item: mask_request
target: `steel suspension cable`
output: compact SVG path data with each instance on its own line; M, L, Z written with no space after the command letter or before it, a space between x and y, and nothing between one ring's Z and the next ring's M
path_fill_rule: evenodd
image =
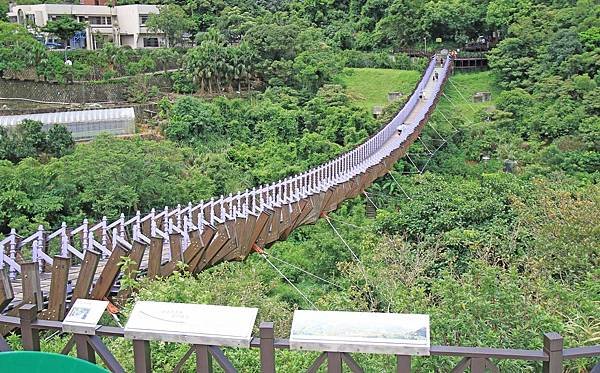
M420 135L418 138L421 143L425 149L426 149L429 154L431 154L431 150L429 148L424 142L421 137Z
M369 202L377 209L379 209L377 205L374 202L369 196L366 191L363 191L363 193Z
M291 285L314 309L318 311L318 309L312 301L296 286L269 260L265 254L261 254L262 257L271 265L273 269Z
M347 248L349 250L353 257L357 262L362 264L362 263L356 254L351 248L335 227L331 222L328 216L325 217L325 218L333 230Z
M339 223L349 226L353 228L362 230L369 233L372 233L372 231L366 228L350 223L338 219L332 218L330 216L330 219ZM378 196L386 197L390 197L389 195L385 195L380 193L373 193L373 192L370 194L380 195ZM393 242L391 238L389 236L385 235L386 238L391 242Z
M457 105L444 93L442 93L443 97L446 98L446 99L457 112L461 112L460 111ZM465 119L468 124L473 124L473 121L468 118L464 116L463 115L463 119Z
M354 224L330 217L331 220L335 221L340 223L351 227L356 229L360 229L365 231L370 232L370 230L364 227L359 226ZM372 194L376 194L378 193L374 193Z
M476 111L469 101L464 97L458 88L454 83L452 79L448 79L448 80L467 104L471 110L475 113L476 113Z
M368 286L369 284L364 266L356 254L341 235L339 232L331 222L328 216L325 216L326 221L327 221L333 230L343 243L349 251L358 265L358 266L362 273L366 285ZM367 293L372 304L373 303L373 299L370 291Z
M406 197L410 200L412 200L412 198L408 195L400 184L396 179L390 170L388 173L396 184L401 190Z
M410 154L408 153L406 153L406 157L408 158L410 162L417 170L420 175L422 173L421 169L418 168L410 156Z
M268 254L268 256L272 259L279 261L279 262L289 266L298 270L306 274L322 281L326 283L336 287L341 290L345 289L341 286L317 275L307 271L302 268L297 266L282 259L272 256L274 255Z
M440 140L446 142L445 138L441 135L433 125L433 121L429 120L431 121L428 121L428 125L433 129L440 138Z
M458 129L455 127L454 126L449 120L445 114L440 110L436 111L439 112L446 121L448 122L455 132L458 132Z
M427 161L423 167L423 171L435 155L442 147L448 143L447 139L446 141L445 139L434 151ZM450 135L449 139L451 139L455 136L458 131L455 131L454 133Z

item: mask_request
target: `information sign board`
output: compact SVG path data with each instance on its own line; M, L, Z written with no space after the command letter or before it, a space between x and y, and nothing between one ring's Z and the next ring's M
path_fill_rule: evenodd
M320 311L313 311L297 310L294 314L290 339L290 349L301 350L338 352L353 352L428 356L430 347L430 336L429 315L414 314Z
M98 323L109 302L97 300L78 298L69 311L62 324L62 331L80 334L95 335L95 330L99 327Z
M252 338L252 332L258 309L254 308L233 307L212 305L140 301L135 304L124 330L125 337L138 340L156 340L168 342L179 342L204 345L240 347L250 347L250 342Z

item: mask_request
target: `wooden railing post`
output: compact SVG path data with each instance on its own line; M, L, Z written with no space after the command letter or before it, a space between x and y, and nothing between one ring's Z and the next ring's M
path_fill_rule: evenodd
M141 340L133 340L133 345L135 372L138 373L152 373L150 345L149 341Z
M21 333L23 349L30 351L40 351L40 343L39 330L32 328L31 324L37 320L37 306L34 304L25 304L19 308L19 312Z
M341 353L337 352L327 352L327 372L330 373L342 373L342 357Z
M14 293L12 285L7 268L0 268L0 313L11 303L14 298ZM0 251L4 248L0 247Z
M473 373L484 373L486 369L486 359L484 358L471 358L470 363L470 372Z
M88 361L92 363L96 362L95 352L91 345L88 343L88 339L87 335L81 334L74 334L75 345L76 345L77 358Z
M261 373L275 373L275 366L274 343L274 331L273 322L261 322L259 327L260 331L260 351L261 369Z
M397 367L396 372L399 373L410 373L411 371L411 356L409 355L398 355L396 356L397 360Z
M209 351L208 346L204 345L195 345L196 359L196 373L212 373L212 358Z
M563 370L563 339L561 335L552 331L551 333L545 333L544 335L543 350L549 357L548 361L544 361L543 366L543 373L561 373Z

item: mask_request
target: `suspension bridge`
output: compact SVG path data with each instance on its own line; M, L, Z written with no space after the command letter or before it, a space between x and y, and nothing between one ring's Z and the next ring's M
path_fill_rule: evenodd
M404 106L391 121L359 146L322 165L279 181L208 201L152 211L144 216L139 212L129 220L123 216L111 223L106 218L94 223L86 219L77 227L68 227L64 223L59 230L48 231L42 226L32 235L22 238L14 229L0 243L0 311L16 314L19 307L25 304L34 304L41 312L39 317L49 320L63 320L68 302L80 298L104 299L112 295L119 299L127 298L128 292L118 286L120 276L143 272L147 277L168 276L183 262L189 271L196 273L224 261L244 260L251 252L264 253L263 249L277 240L284 240L297 227L315 222L337 208L345 200L359 196L378 178L388 173L396 162L407 153L409 146L416 141L443 93L443 88L452 70L452 59L433 56L414 91Z

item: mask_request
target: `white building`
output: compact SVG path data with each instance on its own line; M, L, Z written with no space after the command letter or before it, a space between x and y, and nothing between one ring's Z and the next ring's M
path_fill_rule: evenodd
M160 12L156 5L125 5L112 7L100 5L52 4L40 4L36 5L11 5L8 15L9 21L25 25L33 32L42 27L50 20L54 20L62 16L70 16L81 22L87 22L88 26L85 33L85 42L79 45L91 50L99 48L103 42L112 42L117 45L128 46L135 49L140 48L148 48L164 46L165 42L164 34L160 32L156 33L150 32L145 24L150 14Z

